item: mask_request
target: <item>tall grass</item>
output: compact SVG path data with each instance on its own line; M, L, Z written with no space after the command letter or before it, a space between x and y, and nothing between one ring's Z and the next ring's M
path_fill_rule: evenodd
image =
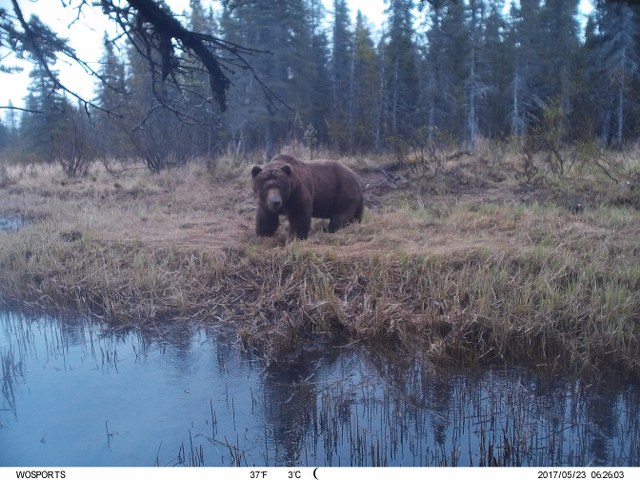
M256 239L252 232L254 200L246 177L211 182L205 170L195 167L154 177L144 174L121 183L99 172L70 186L58 184L57 177L40 173L0 190L3 203L40 219L27 224L17 231L0 233L0 298L3 302L43 309L53 308L91 313L115 323L135 324L193 318L231 325L236 331L239 344L262 355L266 363L281 361L318 342L362 342L371 346L422 351L434 361L469 363L507 361L574 371L615 371L624 375L640 375L640 213L630 206L597 205L578 215L558 203L485 202L481 197L458 202L449 197L423 205L409 201L417 192L389 193L384 207L366 213L364 222L333 234L323 233L317 221L308 242L287 241L282 231L273 239Z

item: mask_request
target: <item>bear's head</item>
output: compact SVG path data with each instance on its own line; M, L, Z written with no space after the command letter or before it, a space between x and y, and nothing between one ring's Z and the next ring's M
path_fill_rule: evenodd
M272 213L276 214L280 213L281 209L288 200L290 196L292 187L292 169L290 165L286 164L280 166L266 167L254 166L251 171L253 179L253 187L254 191L258 196L260 204Z

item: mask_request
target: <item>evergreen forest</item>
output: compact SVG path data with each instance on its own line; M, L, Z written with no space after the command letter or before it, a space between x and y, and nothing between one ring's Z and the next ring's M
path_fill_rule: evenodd
M632 3L596 0L588 17L579 10L579 0L523 0L507 3L503 0L470 0L427 3L413 0L391 0L386 3L386 18L380 30L359 12L353 17L346 0L334 0L328 9L322 0L248 0L224 3L216 9L203 0L190 0L190 9L177 16L190 30L217 37L228 46L243 50L246 61L227 68L231 82L226 109L214 102L206 73L197 68L178 71L177 88L171 88L149 67L142 43L123 43L105 35L93 106L84 105L60 89L43 68L34 67L24 110L5 109L0 126L0 149L6 157L22 162L37 161L61 163L70 176L85 174L92 161L101 158L140 159L154 172L198 158L214 159L226 154L241 155L258 152L266 159L295 142L311 150L322 148L339 155L396 152L400 145L449 146L472 151L480 140L507 142L517 140L556 149L578 144L617 149L637 141L640 115L640 78L639 74L640 8Z

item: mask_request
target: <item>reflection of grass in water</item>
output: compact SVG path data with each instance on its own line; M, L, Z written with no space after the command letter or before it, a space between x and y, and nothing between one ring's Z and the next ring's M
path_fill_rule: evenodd
M471 371L443 372L418 361L394 362L384 355L341 363L340 377L315 380L322 375L281 384L282 394L276 397L264 396L264 401L278 403L264 406L264 410L280 412L281 418L265 418L269 425L262 438L261 433L249 431L243 423L233 428L234 442L230 442L226 436L215 438L202 434L190 435L192 456L182 456L183 464L193 464L193 451L198 453L197 460L208 465L240 465L251 464L280 465L384 466L391 465L416 466L534 466L637 465L640 461L640 408L637 393L631 390L613 391L580 381L573 383L546 377L538 378L525 370L475 372ZM219 412L218 419L225 418L225 412Z
M8 346L4 348L0 348L0 361L2 372L1 386L3 402L4 404L2 409L10 410L15 413L15 397L16 379L24 377L26 368L24 361L25 356L28 350L32 347L33 333L27 324L21 321L18 317L8 312L3 312L3 315L6 319L4 323L5 332L11 340Z
M165 465L324 465L418 465L422 466L455 465L636 465L640 464L640 404L637 391L631 388L611 391L580 381L573 384L552 378L536 378L525 370L453 371L434 367L427 362L383 351L374 354L368 349L332 349L327 352L264 372L263 382L245 385L244 395L251 398L249 415L241 409L238 397L226 390L226 401L216 408L213 398L202 409L204 425L192 424L183 440L174 440L177 447L166 456L158 449L155 463ZM23 322L16 319L7 323L12 339L11 347L0 351L3 396L8 406L16 380L32 368L21 361L37 333L46 335L47 353L82 339L87 353L101 367L114 368L127 362L113 337L96 338L89 324L76 324L76 329L63 322ZM230 357L237 353L228 344L220 342L216 351L217 367L226 375L235 375ZM170 343L188 344L178 331ZM141 353L139 349L133 349L137 360ZM105 422L108 443L110 432Z
M162 441L159 446L154 464L154 466L206 466L204 444L194 445L194 438L204 438L215 448L216 452L219 456L221 465L240 466L249 466L247 459L247 453L240 448L239 436L236 436L236 444L230 443L226 437L223 441L200 434L194 436L189 429L189 449L188 454L184 442L180 444L176 456L161 464L160 457L160 451L162 447ZM228 457L224 456L228 450ZM223 447L222 450L218 447Z
M2 392L3 398L9 410L15 410L15 381L16 377L23 376L23 363L20 361L16 362L16 358L13 348L0 350L0 360L2 367Z
M342 383L326 394L322 404L326 425L334 425L339 417L339 427L330 429L327 436L336 456L341 452L331 437L337 432L348 432L347 444L351 445L351 465L377 465L397 462L439 466L468 465L583 465L587 463L638 465L637 442L640 430L630 408L638 413L637 398L633 400L580 383L573 386L564 382L556 384L549 378L534 380L527 374L511 374L502 378L495 372L488 372L479 377L470 372L461 376L436 374L417 362L406 367L405 372L391 365L380 362L375 368L385 377L386 387L381 391L367 385L357 386ZM349 398L350 414L345 414L344 398ZM380 439L388 439L380 451ZM626 427L630 421L635 425Z

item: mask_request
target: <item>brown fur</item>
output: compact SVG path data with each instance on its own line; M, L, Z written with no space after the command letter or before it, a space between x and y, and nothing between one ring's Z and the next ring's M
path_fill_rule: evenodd
M254 166L252 170L253 188L259 199L256 221L256 232L258 236L273 236L279 225L279 215L285 214L289 221L291 235L301 239L307 238L310 228L312 217L330 219L328 231L332 233L354 221L361 221L363 210L363 196L357 175L352 170L338 162L330 160L301 161L291 156L282 154L275 157L267 164L262 167Z

